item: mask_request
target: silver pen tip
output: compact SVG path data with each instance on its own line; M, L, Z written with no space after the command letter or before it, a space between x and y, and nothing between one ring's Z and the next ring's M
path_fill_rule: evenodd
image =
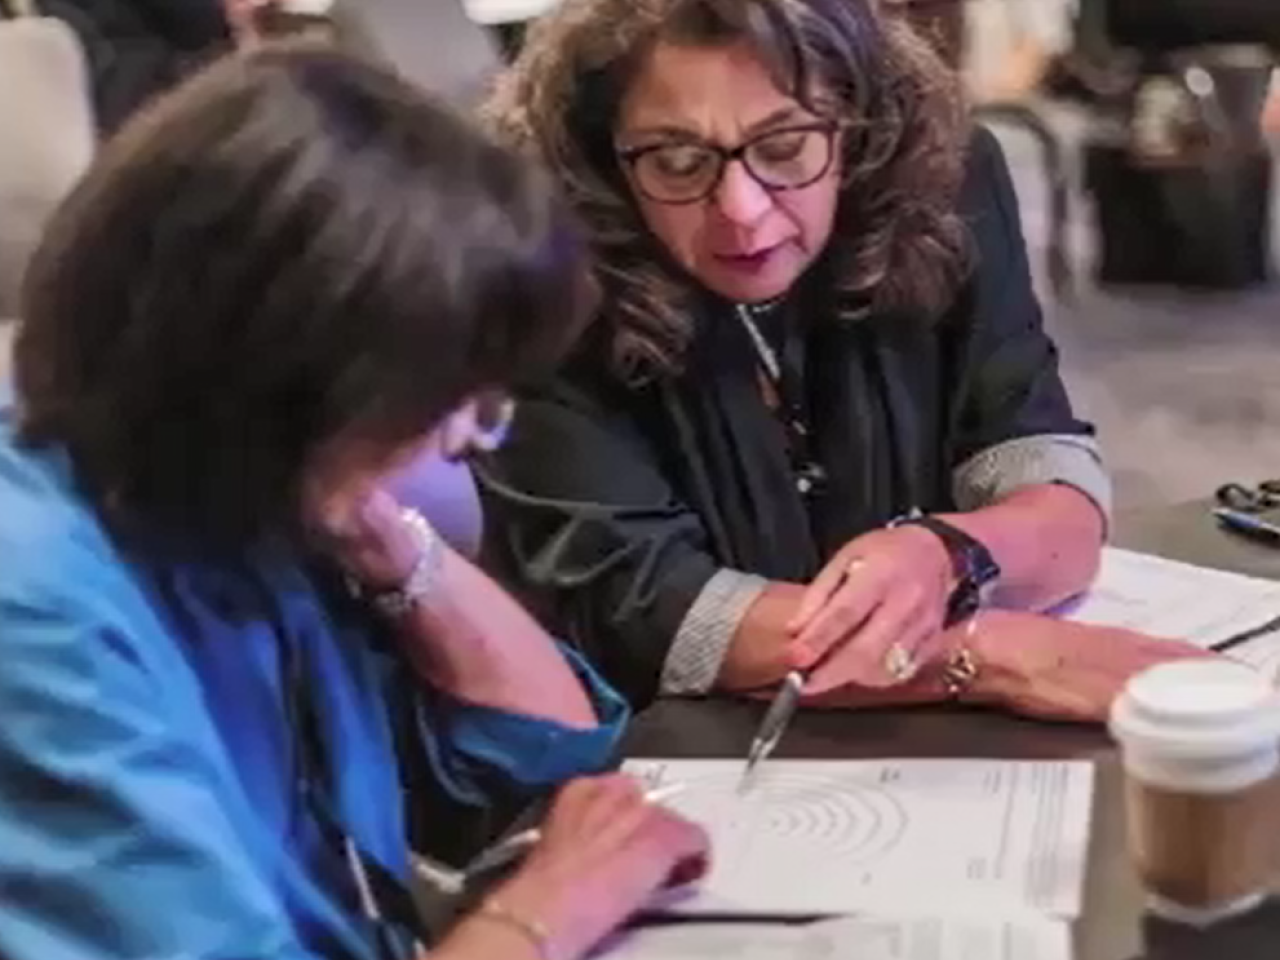
M762 741L758 739L752 743L741 777L738 782L736 792L740 795L747 792L754 780L754 776L763 752L764 745Z

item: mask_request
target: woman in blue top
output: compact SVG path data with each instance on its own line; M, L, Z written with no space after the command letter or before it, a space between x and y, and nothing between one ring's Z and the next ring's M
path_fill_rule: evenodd
M377 481L406 458L454 458L493 441L511 385L547 372L576 336L583 312L576 240L542 182L515 159L381 69L318 48L272 48L221 63L155 105L114 141L58 217L30 271L11 393L0 407L0 955L10 960L82 958L387 958L414 954L406 898L410 845L457 832L447 813L513 801L606 766L626 716L620 701L484 576L441 541L426 518L402 512ZM527 863L437 945L432 957L577 958L659 886L703 866L705 836L643 797L625 777L577 780L562 791Z

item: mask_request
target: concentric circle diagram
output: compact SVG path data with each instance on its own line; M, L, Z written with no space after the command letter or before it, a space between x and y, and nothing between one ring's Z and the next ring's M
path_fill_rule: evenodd
M872 861L895 847L907 828L907 819L901 804L890 794L873 784L839 782L817 774L770 771L745 794L738 794L738 771L700 775L687 781L687 788L672 805L712 831L717 846L741 841L775 843L794 854L817 850L827 856L837 856L846 863Z

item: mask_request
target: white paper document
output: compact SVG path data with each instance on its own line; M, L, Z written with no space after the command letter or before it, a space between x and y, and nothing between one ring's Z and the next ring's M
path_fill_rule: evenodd
M1229 651L1228 655L1249 664L1270 677L1280 686L1280 632L1273 632L1266 635L1249 641Z
M732 924L700 923L644 928L627 933L606 945L597 956L603 960L1071 960L1071 942L1066 922L1047 919L853 917L801 925L748 923Z
M777 916L871 913L1034 913L1073 918L1080 910L1092 805L1093 767L1090 763L969 760L814 761L770 760L759 767L749 790L739 793L742 760L636 760L625 767L652 786L678 782L686 788L668 803L710 831L713 869L697 888L661 905L675 914Z
M1100 572L1089 591L1056 611L1066 619L1096 625L1126 628L1155 636L1184 640L1207 649L1280 616L1280 582L1188 564L1116 548L1106 548L1103 554ZM1229 654L1273 673L1280 664L1280 630L1233 648Z

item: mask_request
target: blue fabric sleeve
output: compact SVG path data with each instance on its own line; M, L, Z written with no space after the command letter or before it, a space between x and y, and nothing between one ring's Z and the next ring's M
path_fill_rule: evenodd
M100 958L223 960L285 960L304 956L278 899L237 841L216 786L220 759L198 724L199 693L175 647L123 571L103 562L95 551L69 545L41 556L5 557L6 573L0 580L0 926L0 955L9 960L94 960Z
M576 729L546 720L467 703L434 691L424 690L418 701L418 733L438 783L453 800L472 806L487 806L494 787L527 794L582 776L601 772L613 764L630 712L624 700L574 650L561 646L564 656L587 690L597 713L598 725L590 729Z

